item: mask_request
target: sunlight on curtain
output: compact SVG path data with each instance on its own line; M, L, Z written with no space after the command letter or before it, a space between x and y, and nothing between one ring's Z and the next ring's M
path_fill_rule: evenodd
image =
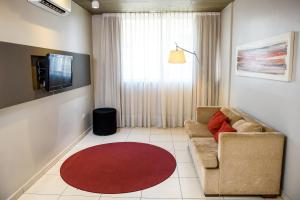
M187 63L179 65L169 64L168 61L168 55L170 50L175 48L175 42L188 49L193 50L194 39L193 34L193 15L190 13L146 13L142 14L136 13L129 13L127 14L122 14L122 21L121 38L122 46L121 50L122 56L122 77L124 82L142 82L147 83L154 82L191 82L192 76L193 57L187 54Z
M121 55L122 77L122 117L124 122L123 126L148 126L171 127L182 126L184 119L190 119L192 115L192 93L193 69L194 59L192 55L186 54L187 64L174 65L168 63L169 51L175 48L175 41L179 45L193 51L194 42L193 31L193 13L127 13L122 15L121 20Z

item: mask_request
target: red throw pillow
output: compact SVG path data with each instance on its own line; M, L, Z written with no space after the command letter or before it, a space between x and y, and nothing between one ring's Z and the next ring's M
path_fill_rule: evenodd
M227 116L222 113L221 111L217 111L210 120L208 124L208 130L213 134L214 134L219 130L222 125L222 123L229 120Z
M220 128L213 136L216 142L218 142L218 138L220 133L223 132L236 132L236 129L232 128L229 123L228 124L225 120L225 122L223 122L221 127Z

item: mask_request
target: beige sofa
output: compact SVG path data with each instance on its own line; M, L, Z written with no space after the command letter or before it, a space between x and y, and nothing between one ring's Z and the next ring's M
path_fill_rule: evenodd
M219 143L216 143L211 134L207 128L207 123L215 112L221 109L220 107L199 107L197 110L197 121L185 121L185 128L190 137L189 148L194 164L195 168L200 180L205 196L232 195L254 195L271 196L280 194L280 189L284 141L284 136L280 133L245 114L237 110L231 108L226 110L226 114L229 118L232 125L239 120L243 119L249 122L253 122L261 128L263 132L237 132L233 134L219 134Z

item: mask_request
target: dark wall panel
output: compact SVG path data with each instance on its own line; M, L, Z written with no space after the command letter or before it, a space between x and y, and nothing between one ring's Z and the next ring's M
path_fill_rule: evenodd
M10 43L4 42L0 42L0 109L6 107L11 106L33 100L59 93L86 86L91 84L90 71L90 56L85 54L81 54L63 51L42 48L29 46ZM32 68L31 56L44 56L49 53L53 53L60 54L69 55L73 56L73 61L72 65L73 71L73 86L65 89L53 92L48 92L44 89L36 90L33 89Z

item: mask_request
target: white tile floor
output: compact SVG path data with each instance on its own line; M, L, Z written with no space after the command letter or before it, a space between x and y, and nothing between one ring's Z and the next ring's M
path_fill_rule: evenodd
M182 199L187 200L260 200L264 198L256 197L206 197L204 196L199 182L187 147L188 143L188 138L185 134L182 128L169 129L147 128L124 128L119 130L116 134L109 136L96 136L91 132L84 138L54 166L18 199L21 200L140 200L153 199L178 200ZM177 167L172 176L160 184L148 189L136 192L112 195L91 193L79 190L68 185L62 180L59 174L60 167L64 160L76 152L88 147L104 143L119 142L123 141L134 141L148 143L159 146L167 150L175 156L177 163Z

